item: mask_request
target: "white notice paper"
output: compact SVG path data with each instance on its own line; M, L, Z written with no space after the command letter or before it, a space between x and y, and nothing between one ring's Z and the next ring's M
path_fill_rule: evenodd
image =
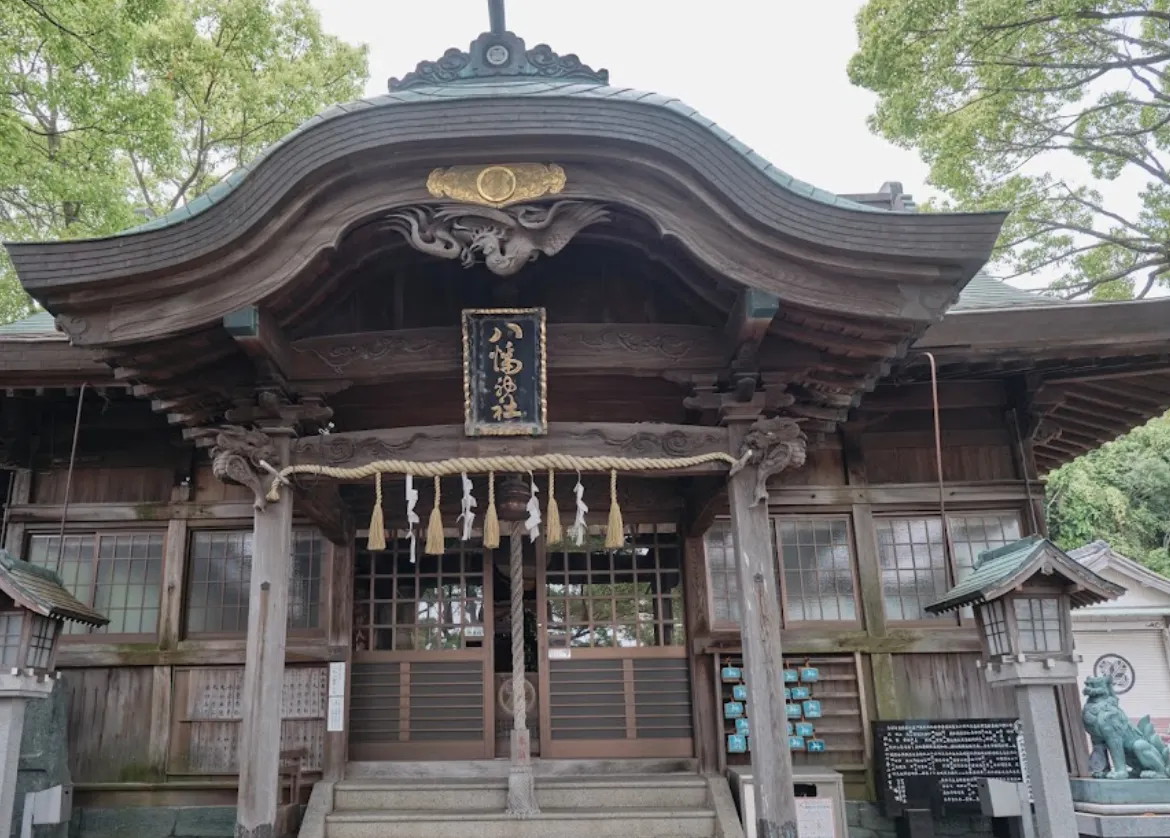
M329 675L328 696L344 696L345 690L345 668L346 664L343 662L331 662L329 665Z
M548 651L548 660L567 660L571 659L571 649L565 648L550 648Z
M330 696L328 700L327 732L339 732L344 730L344 696Z
M815 797L796 797L798 831L801 838L838 838L835 826L833 803L831 798Z

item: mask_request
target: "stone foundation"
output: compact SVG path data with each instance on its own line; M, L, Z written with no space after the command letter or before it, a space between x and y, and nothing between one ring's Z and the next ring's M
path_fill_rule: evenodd
M234 838L236 807L226 806L204 806L200 807L130 807L108 808L75 808L69 828L69 838L182 838Z
M846 801L848 832L849 838L896 838L894 820L883 817L877 804L857 801ZM936 823L936 835L940 838L991 838L991 826L989 819L979 816L964 816L947 819Z

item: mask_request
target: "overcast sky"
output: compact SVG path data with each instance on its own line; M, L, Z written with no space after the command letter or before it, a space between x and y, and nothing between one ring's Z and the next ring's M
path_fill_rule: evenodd
M899 149L870 133L865 122L875 97L848 84L846 65L857 45L853 19L864 0L826 0L804 4L774 0L725 0L721 4L697 0L506 0L507 27L532 46L544 42L561 54L573 52L592 67L609 69L611 84L675 95L724 127L781 169L816 186L838 193L875 191L886 180L900 180L919 200L928 196L922 185L927 171L913 151ZM385 93L388 77L404 75L420 61L436 59L451 45L464 49L488 26L487 0L313 0L328 31L352 42L370 44L370 94Z

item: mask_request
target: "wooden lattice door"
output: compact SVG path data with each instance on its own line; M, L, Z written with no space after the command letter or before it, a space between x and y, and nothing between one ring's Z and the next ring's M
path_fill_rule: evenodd
M593 531L583 547L549 548L538 566L538 593L542 756L551 758L690 757L694 751L689 677L685 642L681 544L674 525L640 525L621 550L604 550L601 530Z
M350 714L350 759L360 760L481 759L494 755L493 704L490 642L492 635L491 564L481 547L448 538L446 553L440 557L417 555L412 562L407 540L391 541L384 552L359 552L355 558L353 656Z

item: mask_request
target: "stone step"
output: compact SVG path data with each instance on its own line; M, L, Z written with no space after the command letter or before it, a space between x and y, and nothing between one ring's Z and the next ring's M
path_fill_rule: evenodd
M699 809L707 805L708 789L704 778L692 775L636 775L628 776L536 778L537 803L543 808L566 810L597 808L599 804L616 809ZM349 780L338 783L335 788L334 808L338 811L361 810L501 811L506 807L507 780L436 780L382 781Z
M715 838L716 818L714 812L703 810L628 809L617 811L548 809L524 819L518 819L500 811L460 812L359 810L335 812L326 818L326 838L450 838L461 834L479 838Z

